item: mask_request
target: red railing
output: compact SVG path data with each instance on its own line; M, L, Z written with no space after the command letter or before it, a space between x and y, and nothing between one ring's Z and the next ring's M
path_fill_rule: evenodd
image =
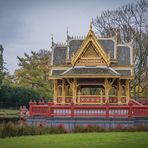
M38 116L57 117L107 117L105 118L112 117L148 117L148 106L142 105L144 106L138 105L134 105L130 103L129 105L125 105L111 106L107 104L101 106L97 105L91 106L93 105L88 106L74 105L73 104L69 105L56 105L51 102L48 102L48 104L46 104L43 102L39 102L38 104L35 102L30 102L29 106L29 110L30 116Z

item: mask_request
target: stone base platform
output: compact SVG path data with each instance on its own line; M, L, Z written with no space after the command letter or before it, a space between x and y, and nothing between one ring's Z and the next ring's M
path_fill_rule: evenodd
M91 125L95 125L106 128L114 128L119 125L123 126L124 127L132 127L140 125L148 126L148 117L144 117L128 118L108 118L84 117L76 117L72 118L64 117L55 117L51 118L45 117L38 116L34 117L28 117L27 119L27 123L31 125L35 125L40 126L38 125L49 126L57 126L62 124L67 130L71 130L77 125L86 126Z

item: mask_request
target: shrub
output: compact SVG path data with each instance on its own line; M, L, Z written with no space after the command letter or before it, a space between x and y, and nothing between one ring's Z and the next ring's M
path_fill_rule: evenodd
M131 127L126 127L124 130L124 131L129 132L135 132L136 131L135 127L129 126Z
M9 121L6 125L6 123L2 123L0 126L0 131L1 129L0 134L1 132L0 136L3 137L7 137L8 135L8 137L12 136L16 136L16 133L17 129L14 123L10 122Z
M88 125L85 127L85 131L90 132L105 132L107 130L105 128L95 125Z
M63 124L59 124L57 127L58 134L59 133L67 133L67 130L65 129Z
M104 132L107 130L105 128L95 125L86 125L88 126L75 125L73 131L73 132L77 133L84 132Z
M75 133L80 133L85 132L85 127L80 125L75 125L73 131Z
M63 124L59 124L58 126L51 126L46 128L46 129L48 132L46 133L51 134L56 134L63 133L67 133L67 131L64 127Z
M114 129L113 127L113 131L119 132L124 131L125 131L125 127L123 125L119 124L118 123L115 127Z
M143 124L138 124L135 128L136 131L148 131L148 126L146 126Z
M7 122L9 123L4 123L0 124L0 137L4 138L5 137L21 136L26 135L35 135L50 134L54 134L67 133L66 129L65 129L63 124L60 124L56 126L41 126L43 125L36 126L28 125L24 123L19 123ZM125 127L120 124L119 124L113 128L106 129L102 127L95 125L89 125L83 126L79 125L75 125L73 130L71 131L75 133L92 132L106 132L106 131L110 132L114 131L119 132L127 132L144 131L148 131L148 126L144 126L144 124L140 124L134 127Z

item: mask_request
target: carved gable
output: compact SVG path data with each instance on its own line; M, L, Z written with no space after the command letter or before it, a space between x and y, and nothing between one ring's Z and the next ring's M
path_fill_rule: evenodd
M75 65L80 66L94 66L103 65L103 66L107 64L105 62L103 58L104 57L101 57L100 53L96 50L92 43L93 42L90 42L87 47L83 50L82 54L80 55L78 60L77 61Z
M104 66L109 66L110 62L110 56L106 54L105 50L101 47L101 43L100 45L93 31L92 30L91 26L87 36L83 42L82 43L80 47L75 54L75 55L72 56L71 60L72 60L71 62L73 66L101 66L99 65Z
M90 44L82 56L83 57L89 57L90 58L91 57L92 58L100 56L98 54L92 45Z

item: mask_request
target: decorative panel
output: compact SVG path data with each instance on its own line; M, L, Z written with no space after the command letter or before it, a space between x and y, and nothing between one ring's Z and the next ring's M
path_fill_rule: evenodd
M126 101L126 97L122 97L121 99L121 103L126 103L127 99Z
M89 104L93 103L97 103L95 104L100 103L102 102L102 99L99 97L91 97L93 96L88 97L87 95L87 97L83 96L85 97L80 97L80 103L83 103L81 104L86 103L91 103Z
M57 103L62 103L62 97L58 97L57 99Z
M65 103L71 103L72 102L72 98L66 97L65 99Z

